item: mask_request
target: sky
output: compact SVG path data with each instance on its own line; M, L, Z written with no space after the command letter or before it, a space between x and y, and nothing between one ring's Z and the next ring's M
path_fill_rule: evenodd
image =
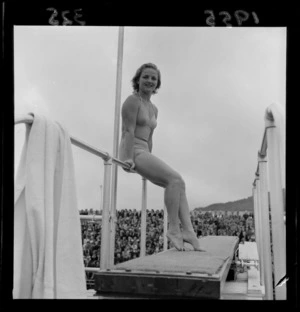
M122 66L121 105L132 92L131 79L142 64L151 62L157 65L161 72L161 87L151 99L158 109L158 125L154 132L152 153L163 160L180 173L185 181L190 210L212 204L238 200L252 196L252 186L257 166L257 154L262 142L264 130L264 116L266 108L274 102L285 112L286 98L286 28L274 27L237 28L217 27L124 27L124 40ZM31 112L45 116L62 124L70 135L112 155L113 143L119 27L14 26L14 37L15 116L19 116ZM73 154L76 178L78 209L102 209L103 171L103 160L73 145ZM118 168L117 209L141 209L142 189L142 179L138 174L128 173ZM164 189L148 182L147 209L164 209ZM24 141L25 125L15 125L15 174L17 170Z

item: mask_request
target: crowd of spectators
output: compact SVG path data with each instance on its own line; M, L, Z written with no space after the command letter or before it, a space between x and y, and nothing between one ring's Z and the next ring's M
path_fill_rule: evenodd
M210 235L215 235L238 236L240 242L249 241L255 241L253 214L235 215L214 215L209 212L201 213L195 210L191 212L191 220L195 231L198 237ZM115 239L115 264L130 260L140 256L140 238L141 212L134 209L124 209L116 212L117 219ZM86 267L99 267L100 263L101 231L101 220L82 220L82 237L84 262ZM147 210L146 223L146 255L157 253L163 250L164 240L163 234L164 214L164 210L153 210ZM101 215L99 211L90 210L79 211L84 215L90 214Z
M214 215L209 212L203 213L195 212L191 212L191 218L194 229L198 237L210 235L225 236L239 236L240 243L247 241L255 241L255 234L253 214L235 215Z

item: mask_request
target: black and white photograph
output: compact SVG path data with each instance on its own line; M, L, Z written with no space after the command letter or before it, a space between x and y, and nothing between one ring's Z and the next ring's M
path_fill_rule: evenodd
M286 300L285 255L285 168L286 64L287 34L285 27L172 27L102 26L92 27L14 26L14 112L15 116L14 149L15 186L14 271L14 298L69 298L74 299L129 298L182 298L238 300Z
M1 70L4 80L2 91L1 136L0 280L0 298L14 303L66 299L89 304L116 303L143 300L201 300L201 304L208 302L211 309L217 304L241 307L241 300L248 305L276 304L285 309L286 304L298 305L297 298L297 225L299 198L299 163L296 152L297 114L298 79L291 74L299 71L297 45L299 12L290 6L279 4L264 8L255 5L223 6L218 8L210 3L141 3L103 1L96 6L82 2L21 3L2 1L0 6L1 20Z

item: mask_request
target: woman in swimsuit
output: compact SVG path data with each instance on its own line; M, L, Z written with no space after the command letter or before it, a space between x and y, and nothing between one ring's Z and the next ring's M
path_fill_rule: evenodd
M147 63L140 67L133 78L132 82L134 93L127 98L123 104L122 109L122 136L120 146L120 159L129 165L130 169L125 171L133 169L142 176L153 183L164 188L165 188L164 199L168 214L169 226L167 236L177 250L184 251L184 242L190 243L196 251L202 251L198 240L193 228L190 217L190 213L185 190L185 184L181 176L164 162L152 154L152 140L153 132L157 124L158 111L155 105L150 101L152 94L156 93L161 84L161 76L157 66L151 63ZM181 224L180 229L179 219Z

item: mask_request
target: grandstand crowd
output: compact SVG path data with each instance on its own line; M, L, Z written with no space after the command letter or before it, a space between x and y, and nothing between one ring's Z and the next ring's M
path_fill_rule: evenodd
M215 235L238 236L240 242L249 241L255 241L253 214L235 215L214 215L210 212L200 212L195 210L191 212L191 220L195 231L198 237L210 235ZM141 212L134 209L124 209L117 212L117 219L115 239L115 264L130 260L140 256L140 238ZM84 263L86 267L99 267L100 263L101 229L101 220L81 220ZM146 223L146 255L157 253L163 250L164 238L163 239L164 210L153 210L147 210ZM100 211L86 210L81 210L80 214L85 215L92 214L99 215Z

